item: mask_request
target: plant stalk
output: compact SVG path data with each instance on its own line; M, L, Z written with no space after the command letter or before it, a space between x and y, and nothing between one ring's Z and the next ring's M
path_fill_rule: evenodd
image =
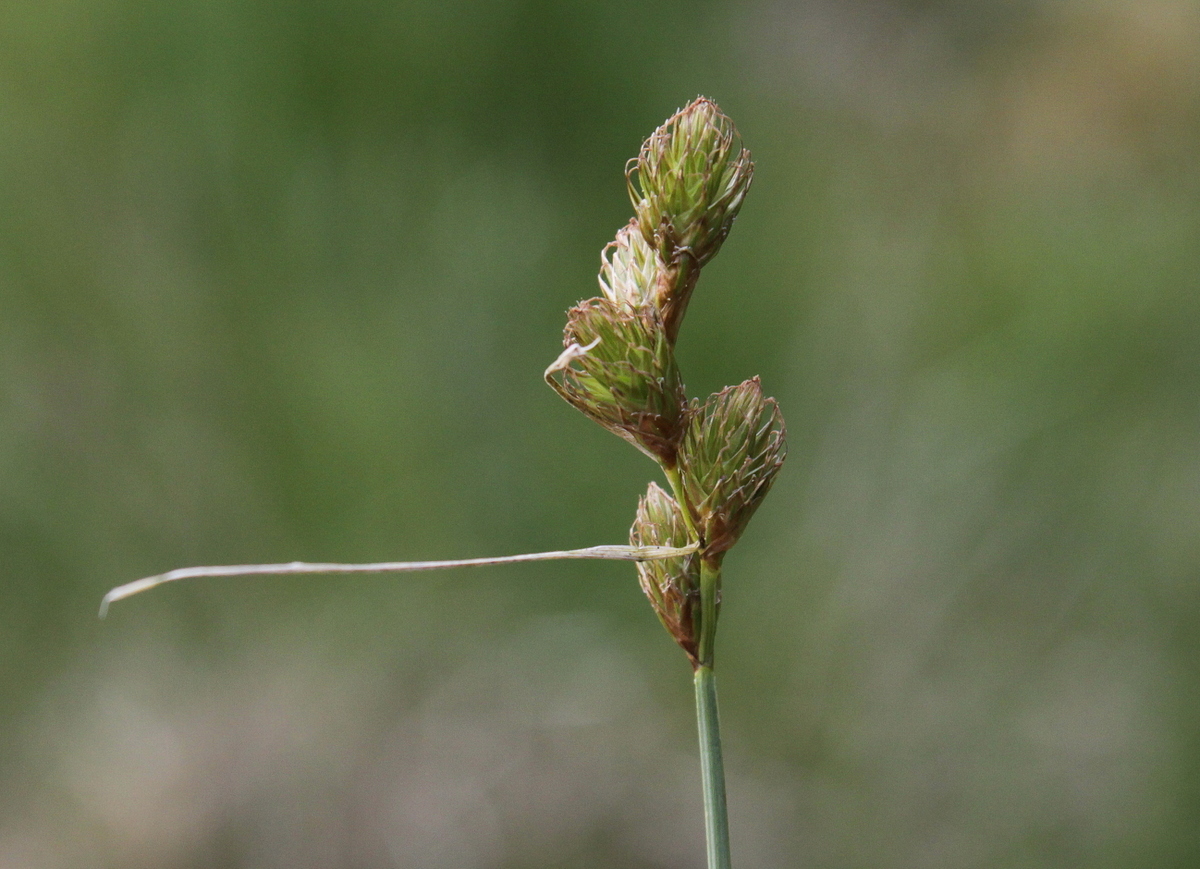
M719 610L720 564L701 557L699 632L697 647L698 664L694 670L694 680L704 803L708 869L731 869L727 806L715 679L713 668L716 626ZM683 507L683 516L694 541L699 541L699 534L684 496L682 481L678 468L663 468L677 500Z
M701 555L700 588L700 609L698 647L697 655L700 665L712 668L714 664L715 637L719 610L719 599L721 579L721 567Z
M686 497L681 473L678 466L668 467L663 464L662 469L671 487L673 495L681 508L684 521L692 541L700 542L700 535Z
M715 676L711 666L701 665L694 672L704 804L708 869L731 869L731 864L724 773L719 726Z

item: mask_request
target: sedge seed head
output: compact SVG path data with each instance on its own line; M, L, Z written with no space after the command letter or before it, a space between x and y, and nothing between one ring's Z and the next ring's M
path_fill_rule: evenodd
M686 556L638 562L637 567L640 584L662 624L693 661L697 664L699 605L699 556L694 553ZM665 546L681 548L691 543L682 509L673 497L652 481L646 493L639 501L636 518L630 532L631 546Z
M626 439L655 460L673 468L683 432L687 403L678 367L656 310L651 307L632 308L598 297L581 303L569 311L562 355L546 370L546 380L565 400L604 427Z
M633 309L655 305L655 294L662 268L656 252L647 244L638 227L636 220L631 220L605 248L601 255L602 263L598 279L603 296L616 305Z
M753 164L732 121L709 98L699 97L666 121L645 141L638 156L627 165L627 182L639 227L648 244L657 250L665 263L671 264L688 255L701 267L718 252L743 202L753 177Z
M736 542L772 485L786 455L786 428L775 400L763 396L759 379L755 377L737 386L729 387L713 395L702 404L693 401L680 455L680 468L686 498L703 537L705 557L719 557Z

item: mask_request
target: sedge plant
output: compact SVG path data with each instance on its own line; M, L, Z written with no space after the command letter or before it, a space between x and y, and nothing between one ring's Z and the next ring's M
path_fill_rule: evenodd
M379 573L571 558L634 560L639 581L659 620L685 653L693 671L699 737L709 869L730 869L730 851L714 666L715 637L722 595L722 563L770 488L786 455L785 426L775 400L764 396L757 376L703 399L688 399L674 352L684 314L703 268L720 251L751 184L754 166L733 123L714 102L701 96L673 115L650 136L625 169L634 215L602 252L598 296L579 303L568 312L563 351L544 373L547 383L571 405L657 462L669 489L651 481L637 508L628 544L468 560L361 564L293 563L184 568L114 588L102 600L101 617L111 603L166 582L197 577L330 573Z

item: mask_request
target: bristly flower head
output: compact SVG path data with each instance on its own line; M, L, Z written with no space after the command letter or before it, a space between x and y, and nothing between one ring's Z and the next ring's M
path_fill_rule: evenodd
M692 555L639 562L637 566L640 584L663 625L688 655L694 665L698 665L699 556ZM676 500L652 481L645 496L640 497L635 521L630 532L630 543L634 546L659 546L682 548L691 542L683 512Z
M565 400L597 422L635 445L661 465L673 490L671 495L652 483L640 502L630 538L635 546L691 547L692 554L639 562L639 581L663 624L698 667L710 666L720 594L720 564L725 552L736 542L776 477L786 453L784 425L774 400L764 398L757 378L719 392L703 403L687 401L673 350L689 300L702 269L719 250L741 206L752 179L753 165L732 122L707 98L698 98L664 122L644 144L625 172L636 215L603 251L599 280L602 297L584 301L569 311L562 355L546 370L546 380Z
M719 559L737 540L770 488L786 456L785 425L774 399L764 398L759 380L755 377L711 396L703 405L693 401L682 448L680 467L686 499L703 536L705 557Z
M618 305L634 309L655 306L655 295L662 267L655 251L647 244L638 227L636 219L631 219L630 223L618 231L616 238L605 247L602 253L602 264L598 279L604 297Z
M752 180L753 164L731 120L710 100L701 96L671 117L645 141L638 157L627 165L627 180L639 227L647 242L658 251L665 264L672 265L685 255L694 259L697 266L703 266L716 254L731 227Z
M569 311L564 336L565 350L544 374L547 381L566 401L606 428L634 444L652 458L668 467L674 467L683 431L687 402L677 364L656 310L649 307L634 309L600 298L585 301Z

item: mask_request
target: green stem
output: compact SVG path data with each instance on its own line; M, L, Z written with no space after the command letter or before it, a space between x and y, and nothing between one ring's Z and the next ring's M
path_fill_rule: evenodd
M697 646L697 655L700 665L711 668L714 664L714 654L715 638L719 608L719 595L721 574L719 565L714 565L702 556L700 578L700 603L699 634Z
M731 869L726 798L715 680L713 665L721 573L719 557L715 564L701 555L699 631L696 654L699 662L695 667L694 676L705 817L708 869ZM684 497L682 478L677 468L663 468L682 510L692 540L700 541L700 537Z
M719 727L715 677L711 667L702 665L695 669L694 676L704 801L708 869L730 869L731 865L724 774Z
M699 533L692 516L691 511L685 496L681 473L678 466L670 467L663 465L662 469L670 485L676 501L680 506L685 523L692 541L700 541Z

